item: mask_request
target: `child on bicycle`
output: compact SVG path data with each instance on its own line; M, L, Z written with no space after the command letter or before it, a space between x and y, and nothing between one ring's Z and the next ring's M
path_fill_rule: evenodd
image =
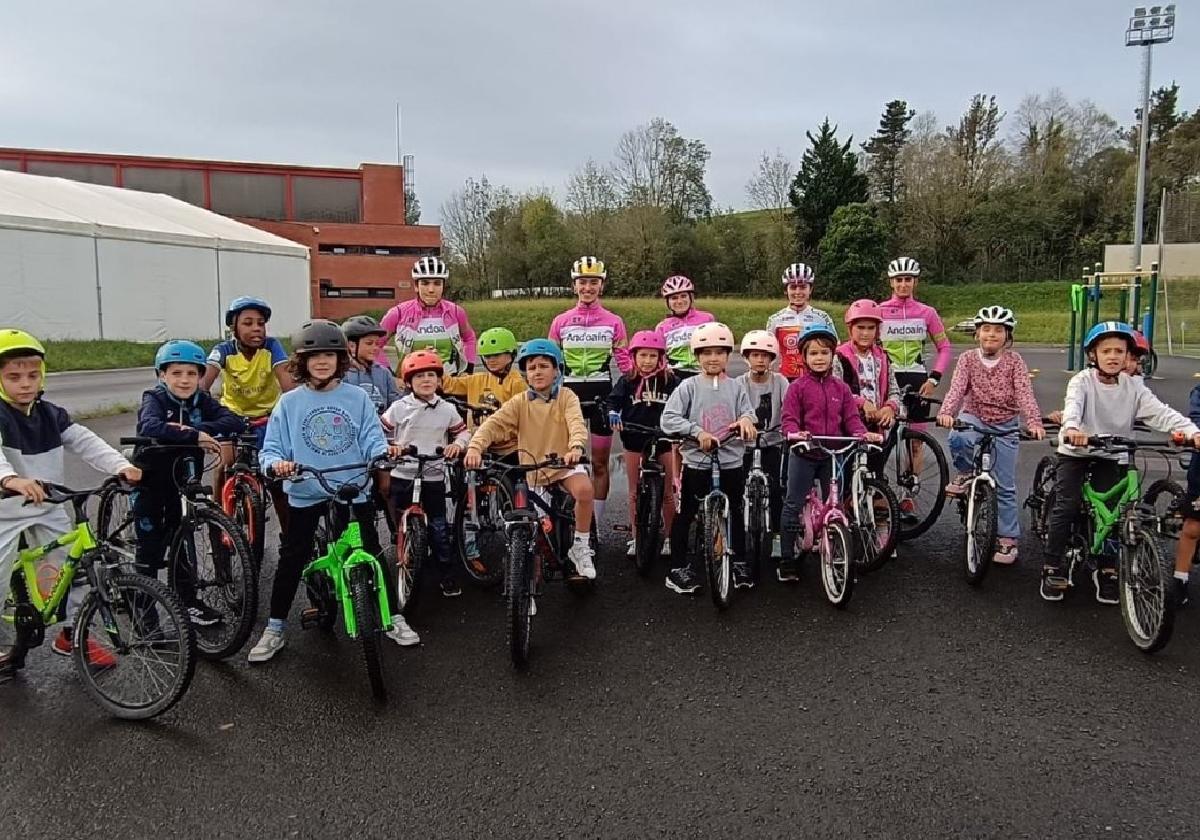
M952 428L956 419L996 432L1012 431L1018 429L1018 415L1023 416L1030 435L1039 440L1045 436L1041 415L1024 360L1012 347L1016 318L1010 309L998 306L986 306L979 310L973 320L978 348L961 355L956 363L949 389L936 422L944 428ZM1015 435L994 438L992 474L996 482L998 547L992 559L997 564L1012 564L1017 560L1020 529L1016 482L1019 441ZM974 467L974 452L981 434L971 429L950 432L948 444L958 476L946 487L946 495L952 497L964 495Z
M365 315L351 317L343 323L342 330L346 338L350 353L350 366L343 380L348 384L358 386L368 394L380 415L390 406L403 396L390 368L376 361L387 334L385 329L372 317Z
M637 496L642 454L650 436L647 432L624 428L626 423L658 430L664 405L679 383L677 376L668 366L666 341L660 333L652 331L640 331L631 339L630 348L635 368L618 380L607 400L609 426L620 434L629 488L628 496L631 526L635 526ZM662 508L665 529L669 533L674 517L673 479L676 467L673 449L669 443L658 442L654 449L654 457L662 464L667 476L663 489ZM636 556L636 536L635 532L626 550L629 556ZM663 554L669 553L669 540L663 546Z
M770 369L779 356L779 345L774 336L765 330L751 330L744 335L740 347L740 353L747 362L748 372L737 379L746 390L756 414L756 426L759 432L778 432L781 423L783 399L789 384L786 377ZM762 451L762 468L771 480L769 507L770 528L775 535L773 552L776 556L780 548L779 526L784 493L783 456L780 447L770 447ZM747 471L752 467L752 454L748 451L743 462ZM758 577L758 570L754 570L754 579Z
M12 565L22 534L33 544L44 545L74 528L70 510L61 505L43 505L46 494L41 482L61 483L65 482L64 451L70 451L96 470L134 482L141 480L142 472L88 428L73 422L65 410L41 398L45 377L45 349L34 336L17 329L0 329L0 489L13 497L0 499L0 609L5 604L11 583ZM66 616L67 624L53 641L51 652L68 657L73 652L72 633L69 625L87 589L73 586L69 594ZM10 665L13 624L0 619L0 673ZM94 640L88 639L88 662L98 667L111 667L116 660ZM65 557L63 551L48 555L56 577Z
M1187 485L1181 507L1183 523L1176 547L1173 585L1176 607L1186 606L1189 600L1188 587L1190 574L1200 538L1200 454L1193 453L1187 472ZM1200 384L1191 390L1189 397L1189 417L1193 423L1200 423Z
M711 462L709 454L718 449L721 489L729 500L734 582L737 588L752 588L755 584L752 567L742 560L745 539L742 509L745 477L743 440L753 440L756 435L754 407L746 390L739 381L726 376L727 363L735 345L732 331L722 323L712 322L698 326L689 340L698 360L701 373L682 382L669 398L662 414L661 427L667 434L692 438L681 445L683 464L680 507L670 531L672 566L665 580L666 587L680 594L694 594L700 589L699 558L688 559L689 533L703 498L711 492ZM734 429L740 438L721 443L721 437Z
M838 342L836 334L823 324L811 324L800 337L800 357L805 373L790 384L784 398L781 428L790 442L825 436L836 437L853 436L877 443L882 441L882 436L868 431L859 413L857 404L847 384L833 375L833 363ZM787 493L782 512L783 539L777 577L780 582L797 582L801 570L795 556L797 543L802 529L801 514L809 492L817 481L826 484L831 480L832 460L820 452L806 453L792 452L788 459Z
M362 389L341 381L349 366L349 350L341 328L330 320L317 319L303 324L294 339L288 372L300 386L285 393L273 410L260 460L264 473L284 478L294 477L298 463L319 470L371 462L390 454L387 442L372 401ZM262 636L249 653L249 662L260 663L272 659L285 645L286 621L305 567L312 559L315 532L330 496L315 480L300 478L286 482L288 527L284 533L272 590L268 624ZM381 553L376 526L376 510L369 493L363 490L353 502L350 513L361 526L364 550L376 555ZM400 644L414 644L411 632L393 600L392 630L387 635Z
M181 521L180 482L187 478L180 473L188 459L195 459L199 471L203 471L203 452L221 455L220 438L227 438L243 431L246 422L198 387L206 369L206 354L200 346L190 341L170 340L156 351L155 366L158 383L156 387L143 392L137 423L137 435L152 438L164 444L196 445L194 450L174 449L145 452L138 458L144 473L142 481L130 498L137 536L137 564L140 572L154 578L162 568L167 538ZM222 619L221 613L209 607L199 598L189 597L184 605L191 622L199 627L212 626Z
M1041 582L1041 595L1045 600L1059 601L1070 584L1063 563L1067 539L1080 512L1082 487L1087 478L1098 492L1111 488L1128 469L1123 457L1091 452L1086 448L1089 436L1104 434L1129 436L1137 420L1161 432L1181 432L1200 445L1200 427L1155 397L1143 384L1123 373L1128 355L1135 345L1134 330L1126 323L1110 321L1094 325L1085 336L1084 347L1089 366L1072 377L1067 386L1054 487L1054 506L1050 515ZM1114 557L1102 556L1093 578L1098 603L1118 604L1118 579Z
M590 536L593 515L593 485L585 467L581 463L586 453L588 431L577 395L563 386L564 359L558 345L548 339L534 339L525 343L517 353L516 362L528 385L525 394L509 400L494 414L482 423L471 438L464 459L465 469L480 469L483 455L498 442L515 439L522 463L540 463L552 452L562 457L566 469L534 471L529 477L530 487L538 488L559 485L575 499L575 535L567 556L579 578L596 579Z
M460 456L470 437L465 422L454 407L436 394L444 369L440 356L432 348L409 353L401 363L401 376L410 393L391 405L383 416L386 425L391 428L393 445L402 450L412 445L420 455L432 455L439 446L444 447L443 456L448 462ZM445 462L426 462L422 473L421 506L428 520L434 557L440 570L440 589L444 597L454 597L462 594L452 560L446 501ZM417 467L415 462L403 461L392 470L391 500L398 519L411 503Z

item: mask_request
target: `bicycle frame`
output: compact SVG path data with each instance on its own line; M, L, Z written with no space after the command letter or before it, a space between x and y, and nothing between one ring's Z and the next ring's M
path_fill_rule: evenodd
M844 474L846 465L851 458L845 457L850 450L856 448L860 442L857 438L821 438L825 440L851 440L850 444L839 449L831 450L817 443L817 447L832 458L828 491L823 499L819 493L815 481L806 498L804 513L805 528L801 546L804 551L812 551L816 545L818 533L823 539L826 526L833 522L838 522L849 527L850 523L841 499L840 476Z
M766 495L763 500L766 506L764 516L769 519L770 501L772 497L772 480L763 468L763 449L774 448L783 444L782 436L777 442L767 444L761 443L768 434L776 434L772 432L760 432L750 448L751 456L751 465L746 475L745 486L749 487L752 480L761 480L766 490ZM751 526L751 517L752 513L749 503L744 503L743 508L743 521L748 534ZM778 493L779 476L775 476L775 482L776 488L775 492Z
M53 623L57 612L64 600L74 580L80 561L87 552L95 550L98 546L88 521L84 518L75 528L46 545L25 549L18 552L16 564L24 582L25 594L46 625ZM37 576L37 562L51 552L61 548L67 548L67 556L48 596L42 595ZM14 616L5 616L6 622L15 623Z
M342 607L344 625L347 633L353 640L358 638L358 630L349 589L349 578L354 568L365 565L371 566L375 580L380 613L385 623L392 614L382 567L374 556L364 550L359 523L351 519L342 534L331 543L326 554L310 562L302 572L302 580L307 581L316 575L325 575L333 582L335 595Z
M1140 475L1132 465L1123 478L1107 491L1100 492L1095 490L1088 481L1083 487L1083 498L1090 511L1091 524L1093 532L1090 548L1092 555L1101 553L1104 543L1111 533L1115 525L1120 522L1130 508L1141 496Z

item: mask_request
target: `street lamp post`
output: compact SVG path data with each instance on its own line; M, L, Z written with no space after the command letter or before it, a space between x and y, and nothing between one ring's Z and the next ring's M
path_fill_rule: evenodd
M1145 183L1147 167L1152 49L1153 44L1165 44L1173 39L1175 25L1175 4L1165 6L1137 7L1129 21L1126 33L1126 46L1144 47L1142 66L1142 97L1135 212L1132 269L1141 268L1144 224Z

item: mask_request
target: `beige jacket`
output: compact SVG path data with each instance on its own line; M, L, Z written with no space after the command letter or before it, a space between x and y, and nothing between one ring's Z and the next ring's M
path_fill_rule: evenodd
M545 460L548 453L553 453L563 458L572 447L577 446L587 452L588 428L584 420L578 398L574 392L561 386L557 397L548 401L540 397L531 397L529 392L519 394L510 399L478 428L471 439L468 448L481 454L497 443L516 439L520 463L532 464ZM529 475L529 483L534 486L543 486L560 480L568 474L568 470L543 470Z

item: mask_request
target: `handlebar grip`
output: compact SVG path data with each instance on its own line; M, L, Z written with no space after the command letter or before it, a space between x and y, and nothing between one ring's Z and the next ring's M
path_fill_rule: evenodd
M417 447L413 444L409 444L403 448L402 453L403 456L414 456L418 454Z
M158 443L157 439L143 436L131 436L129 437L121 437L119 440L119 445L124 446L152 446Z

